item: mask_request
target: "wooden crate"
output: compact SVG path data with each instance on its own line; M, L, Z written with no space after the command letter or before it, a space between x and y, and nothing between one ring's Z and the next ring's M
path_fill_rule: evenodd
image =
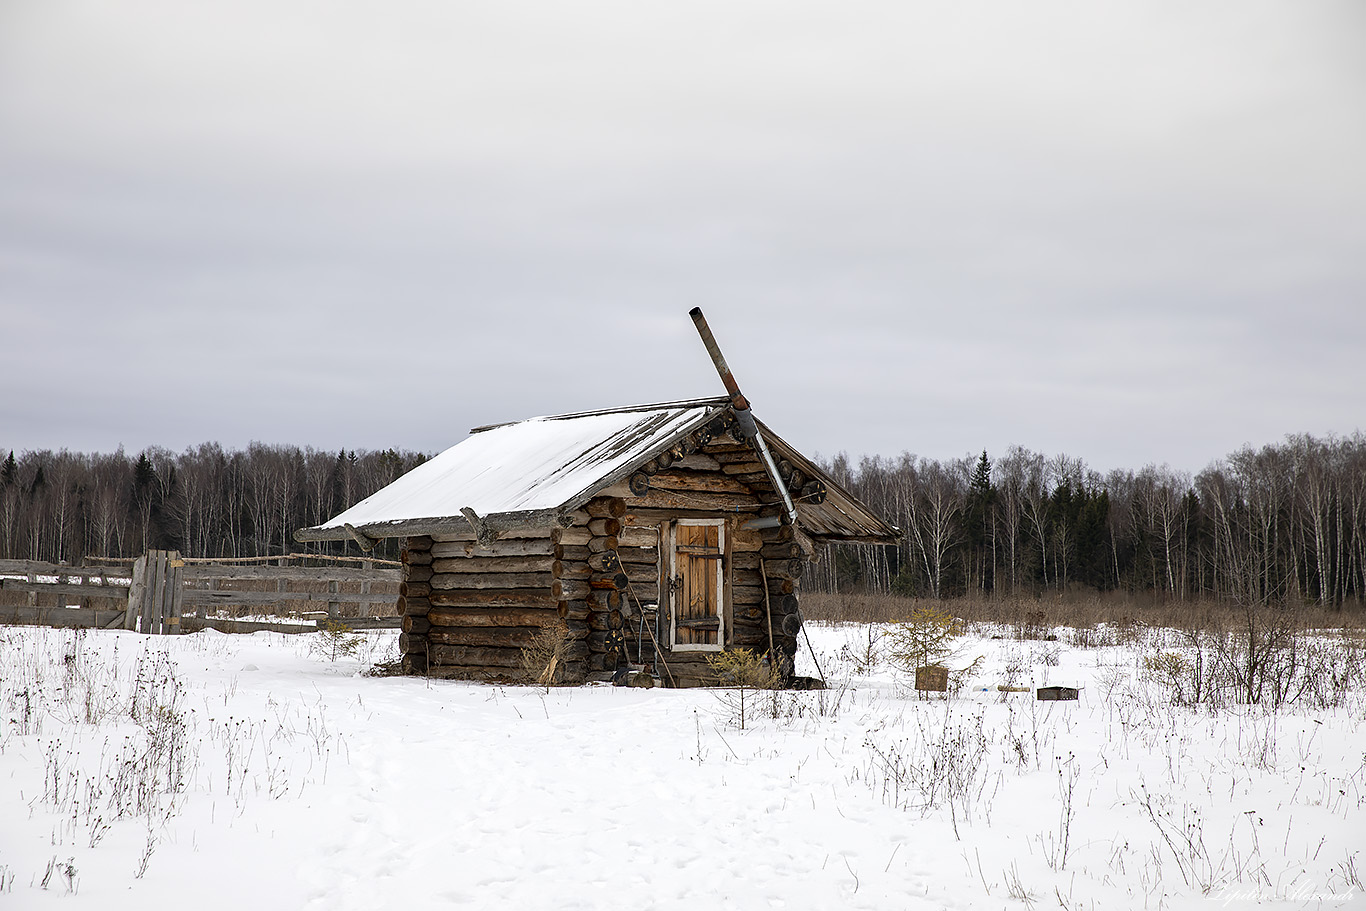
M948 668L941 666L924 666L916 669L915 689L919 691L925 691L944 692L948 690Z

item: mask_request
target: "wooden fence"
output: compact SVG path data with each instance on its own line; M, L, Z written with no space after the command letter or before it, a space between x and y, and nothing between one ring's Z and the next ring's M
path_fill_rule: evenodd
M175 551L151 551L135 560L100 561L76 567L31 561L0 561L0 624L31 624L68 627L122 628L160 635L214 628L227 632L248 632L266 629L291 632L316 631L320 620L330 619L354 628L397 628L399 565L385 561L295 555L287 558L249 558L218 560L186 559ZM279 618L275 620L241 619L242 612ZM305 566L305 562L325 562L323 566Z

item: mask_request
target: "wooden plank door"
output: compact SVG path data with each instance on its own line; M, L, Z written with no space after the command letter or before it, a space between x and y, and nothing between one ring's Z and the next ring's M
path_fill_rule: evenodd
M725 643L724 614L724 576L725 520L679 520L672 525L671 558L672 575L671 590L671 645L675 651L720 651Z

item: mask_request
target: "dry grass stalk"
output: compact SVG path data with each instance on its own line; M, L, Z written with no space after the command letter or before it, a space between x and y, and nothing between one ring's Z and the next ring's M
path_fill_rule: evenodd
M542 686L562 685L565 681L565 654L570 641L568 628L563 620L558 619L542 626L541 630L521 650L522 667L527 677Z

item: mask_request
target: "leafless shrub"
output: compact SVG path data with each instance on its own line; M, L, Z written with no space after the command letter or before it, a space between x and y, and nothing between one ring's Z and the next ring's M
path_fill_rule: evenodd
M521 651L521 665L527 678L542 686L564 685L566 679L565 656L570 642L568 625L562 620L558 619L543 625L541 629Z
M984 728L983 716L979 713L962 722L946 708L940 724L931 723L925 713L917 716L916 734L913 738L882 744L869 739L865 743L871 758L868 781L891 806L925 812L941 807L949 808L951 821L956 836L960 820L970 822L975 808L980 806L987 779L987 757L991 740Z

